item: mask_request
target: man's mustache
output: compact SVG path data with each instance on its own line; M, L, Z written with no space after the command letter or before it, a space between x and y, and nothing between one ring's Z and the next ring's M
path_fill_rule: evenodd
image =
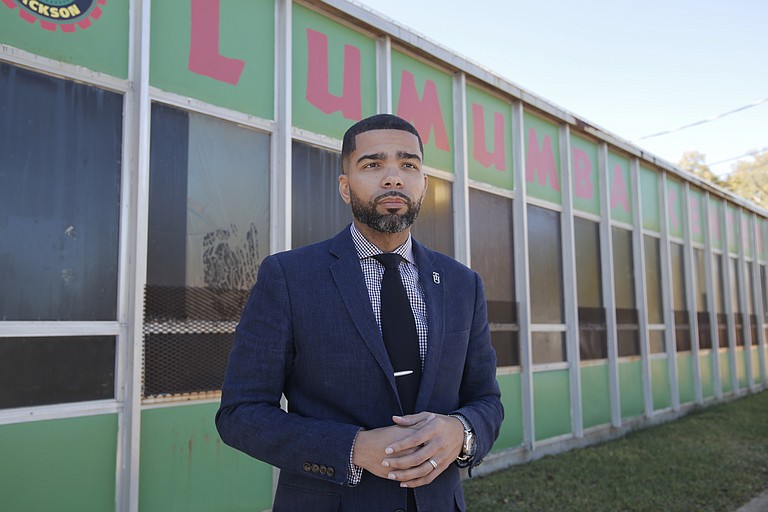
M413 203L410 197L403 193L398 191L390 191L376 197L374 200L374 203L377 203L389 197L397 197L402 199L406 201L410 205Z

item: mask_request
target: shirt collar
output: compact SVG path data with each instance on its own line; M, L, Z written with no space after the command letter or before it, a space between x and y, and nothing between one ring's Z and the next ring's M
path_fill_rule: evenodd
M351 234L359 257L362 260L383 252L371 242L367 240L363 234L357 229L354 223L352 223L350 229ZM415 265L415 261L413 255L412 238L409 232L406 242L391 252L397 253L410 263Z

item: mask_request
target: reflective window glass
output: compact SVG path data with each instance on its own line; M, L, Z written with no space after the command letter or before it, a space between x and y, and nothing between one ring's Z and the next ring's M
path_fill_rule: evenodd
M660 324L664 322L663 315L663 306L661 290L661 281L660 242L658 238L652 236L644 235L643 239L645 266L646 295L648 315L648 322L652 324Z
M144 336L144 397L215 391L220 388L235 326L255 279L261 260L269 253L270 139L268 135L233 123L155 103L152 109L150 172L149 234Z
M471 258L472 268L479 273L484 283L492 341L496 349L498 366L519 366L518 333L517 328L517 305L515 301L515 290L513 260L513 201L505 197L474 189L469 189Z
M497 361L497 367L516 366L520 366L520 356L518 331L491 330L491 341L496 353Z
M649 340L649 352L652 354L657 353L661 353L666 352L666 346L664 334L665 334L664 330L649 330L648 334Z
M0 62L0 227L0 320L97 321L116 320L118 268L122 127L122 95L98 88L37 73Z
M714 293L718 331L718 345L722 348L729 346L728 330L727 321L727 316L725 308L725 292L723 268L723 256L719 254L714 256L715 271L714 280Z
M747 297L747 306L750 324L751 342L753 346L758 344L758 330L756 310L755 306L756 302L754 282L754 262L747 262L747 277L746 275L747 282L746 284L748 292Z
M673 307L674 312L676 347L678 352L691 350L690 328L689 321L689 314L686 301L686 286L684 266L684 249L683 245L671 242L670 247Z
M598 223L576 217L574 220L578 311L580 356L581 360L602 359L607 358L607 336L605 311L603 306L599 230Z
M614 290L616 305L617 337L617 349L619 357L640 355L639 342L639 333L638 314L635 303L634 265L632 237L632 232L621 228L613 227L612 231L614 274Z
M530 278L530 299L531 319L533 323L552 324L559 324L564 321L563 306L562 263L560 213L537 206L528 205L528 234Z
M740 295L741 291L739 266L737 258L729 258L730 263L731 295L731 301L735 327L735 342L736 346L744 346L744 315L740 305L741 304Z
M759 276L760 296L762 300L762 321L764 327L768 325L768 291L766 288L767 283L766 278L766 265L760 263L759 268ZM768 343L768 331L764 328L763 343Z
M412 228L412 235L421 243L431 249L450 256L454 256L454 235L452 189L452 182L432 176L429 176L427 190L417 219Z
M540 364L557 363L567 361L567 356L564 333L560 332L531 332L532 352L532 360L533 364Z
M514 290L512 216L512 200L507 198L470 188L469 195L470 203L471 255L472 268L478 272L483 279L488 307L489 322L494 323L515 324L517 320Z
M110 336L94 337L60 337L0 338L0 409L58 404L83 401L110 399L115 397L115 338Z
M331 238L352 221L351 208L340 198L338 177L341 172L341 162L340 153L310 145L302 142L294 141L292 147L292 247L299 247Z
M760 279L761 296L762 300L763 318L764 322L768 322L768 280L766 274L766 265L759 265Z
M696 282L696 303L699 343L700 349L708 349L712 348L711 323L711 316L708 310L708 295L706 283L706 262L704 250L700 249L694 249L694 262Z

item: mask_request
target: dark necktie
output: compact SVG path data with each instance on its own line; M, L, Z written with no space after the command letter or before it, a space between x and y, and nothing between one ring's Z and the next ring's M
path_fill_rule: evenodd
M384 342L395 373L395 378L404 414L413 414L421 376L421 362L418 336L413 311L400 275L399 265L403 258L397 253L384 253L372 256L385 267L381 285L381 326Z

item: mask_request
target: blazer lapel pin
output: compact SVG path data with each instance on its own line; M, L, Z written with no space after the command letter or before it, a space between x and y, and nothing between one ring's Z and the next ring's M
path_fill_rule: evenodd
M440 275L438 272L434 272L432 273L433 281L436 284L440 284Z

